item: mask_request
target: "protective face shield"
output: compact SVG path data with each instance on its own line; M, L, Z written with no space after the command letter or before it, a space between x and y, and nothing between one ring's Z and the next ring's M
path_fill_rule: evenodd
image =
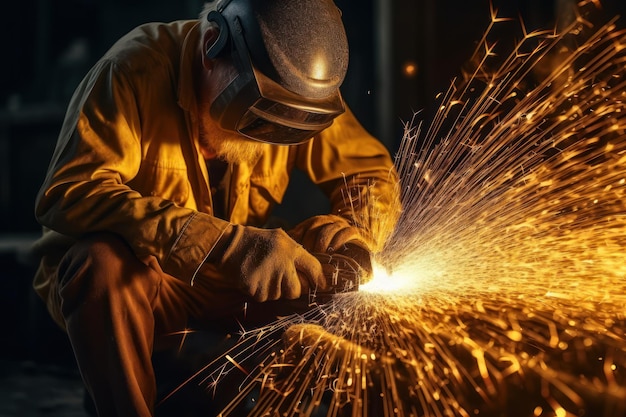
M213 102L210 109L211 115L223 129L235 131L251 139L276 144L294 144L304 142L331 125L334 118L345 111L339 88L345 76L348 59L347 41L339 10L331 0L221 0L214 11L208 14L207 19L219 25L219 37L206 51L207 60L229 55L239 74Z

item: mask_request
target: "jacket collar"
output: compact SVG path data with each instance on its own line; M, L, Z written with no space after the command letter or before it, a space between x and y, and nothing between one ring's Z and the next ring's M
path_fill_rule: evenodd
M178 104L185 110L189 112L195 113L197 105L194 81L194 74L195 72L194 65L198 51L201 34L200 32L201 28L200 21L192 27L186 35L183 43L181 56L180 60L178 80Z

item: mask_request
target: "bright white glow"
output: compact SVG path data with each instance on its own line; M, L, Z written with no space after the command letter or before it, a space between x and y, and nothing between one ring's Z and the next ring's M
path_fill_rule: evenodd
M375 262L373 264L373 276L372 280L359 286L359 290L372 293L377 292L393 292L410 288L412 289L418 286L422 280L413 273L408 274L401 271L393 272L388 271L385 267Z

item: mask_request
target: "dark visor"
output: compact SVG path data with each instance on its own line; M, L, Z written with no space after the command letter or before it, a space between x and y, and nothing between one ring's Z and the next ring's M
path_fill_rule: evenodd
M237 123L236 130L247 137L265 142L284 144L294 144L304 142L331 125L334 118L345 111L339 95L330 99L313 101L304 101L299 97L282 88L259 72L253 69L260 96L255 103L250 106Z

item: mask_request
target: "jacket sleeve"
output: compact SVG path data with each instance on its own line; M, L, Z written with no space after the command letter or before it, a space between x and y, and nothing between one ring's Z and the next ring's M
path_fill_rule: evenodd
M117 64L106 60L98 63L83 80L72 98L45 181L37 196L35 214L42 225L66 236L77 238L93 232L112 232L124 237L138 256L152 255L156 257L165 271L189 283L228 223L207 214L180 207L158 196L141 194L127 185L138 173L141 162L141 122L133 87Z
M380 250L393 230L398 219L401 209L399 197L398 176L388 150L382 143L368 133L356 119L348 108L345 113L337 118L331 126L298 150L297 167L307 173L314 183L318 184L330 200L332 213L343 217L361 229L363 236L369 243L374 252Z

